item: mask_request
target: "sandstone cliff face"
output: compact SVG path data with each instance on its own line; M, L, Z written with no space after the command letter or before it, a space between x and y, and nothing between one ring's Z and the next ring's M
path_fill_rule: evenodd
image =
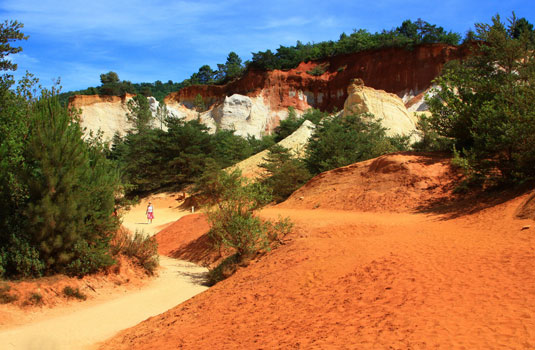
M80 120L81 118L81 126L86 129L86 134L90 132L96 133L100 131L104 140L111 140L116 132L122 136L132 128L132 123L128 122L127 115L128 111L127 102L135 95L129 94L122 96L86 95L77 95L70 98L69 107L75 108L81 111ZM151 111L155 116L159 103L154 97L148 98ZM158 127L166 128L156 118L152 122L154 127ZM172 116L179 117L174 111L170 111Z
M123 136L131 126L126 117L127 109L126 105L127 101L133 97L132 95L126 95L121 97L115 96L83 95L78 95L71 98L69 104L72 107L81 110L81 125L94 133L101 131L105 140L110 140L113 136L116 131Z
M356 78L361 79L365 86L397 95L411 111L421 111L426 109L423 99L423 95L446 62L468 55L468 49L441 44L420 45L412 50L397 48L388 48L338 56L322 61L301 63L297 68L287 71L266 71L250 70L242 78L221 86L209 85L187 87L168 95L164 101L173 116L187 120L199 119L213 131L219 128L235 130L238 135L259 137L271 133L287 115L287 107L294 107L299 114L312 107L326 111L341 110L348 96L347 88L352 80ZM94 130L101 128L106 136L111 137L116 130L123 134L129 127L125 117L126 111L125 101L129 98L109 97L76 96L71 103L82 108L83 125ZM194 100L200 93L208 110L199 114L194 108ZM390 126L391 130L407 130L409 122L403 118ZM315 77L307 72L319 65L325 67L325 73ZM388 121L389 109L395 110L399 107L383 107L382 117ZM388 106L399 106L398 101ZM370 98L380 100L387 97ZM158 103L154 100L153 107ZM393 101L393 97L387 98Z
M432 81L440 72L444 64L453 59L457 59L467 54L468 50L462 47L456 47L443 44L420 45L411 50L399 48L387 48L337 56L323 61L301 63L297 68L287 71L274 71L268 72L251 70L242 78L222 86L190 86L167 96L165 102L168 103L172 101L191 107L196 96L200 94L208 105L220 103L228 96L238 94L251 97L263 95L271 110L287 109L290 105L301 111L313 107L326 111L331 111L335 108L339 110L343 107L347 94L346 89L352 79L360 78L366 86L396 94L403 98L405 102L430 87ZM325 73L320 76L313 76L306 72L319 65L327 67Z
M391 136L398 135L410 136L416 133L416 121L407 109L401 98L396 95L364 86L362 80L356 79L348 88L348 96L344 105L343 116L354 114L367 113L373 114L387 130L387 135Z

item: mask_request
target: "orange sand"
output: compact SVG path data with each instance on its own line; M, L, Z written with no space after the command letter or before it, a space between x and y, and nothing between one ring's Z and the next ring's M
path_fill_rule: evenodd
M534 221L515 219L515 213L528 195L510 199L499 197L483 202L449 202L452 173L447 162L437 157L397 154L325 173L312 180L285 203L262 211L262 217L289 216L295 224L295 230L283 239L284 244L241 269L236 274L201 294L161 315L148 319L135 327L121 332L103 345L102 349L392 349L535 349L535 232L533 228L522 230L525 225L532 225ZM190 224L192 240L197 240L206 226ZM165 244L167 251L173 251L170 230ZM182 238L176 237L180 249L188 245ZM190 254L196 254L192 245Z

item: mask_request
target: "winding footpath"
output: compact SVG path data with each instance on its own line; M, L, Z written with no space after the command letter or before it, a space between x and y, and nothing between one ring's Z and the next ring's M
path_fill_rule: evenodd
M28 350L56 350L95 349L99 343L109 338L119 331L131 327L148 318L162 313L207 289L203 284L206 269L191 263L160 256L161 269L158 276L141 290L129 293L118 298L85 308L79 309L69 314L25 325L0 332L0 349L5 350L23 349ZM159 212L156 205L156 216L159 220L154 222L154 226L139 222L143 214L146 203L142 202L125 215L123 224L130 229L138 229L143 225L144 231L150 234L154 234L163 226L188 213L167 208Z

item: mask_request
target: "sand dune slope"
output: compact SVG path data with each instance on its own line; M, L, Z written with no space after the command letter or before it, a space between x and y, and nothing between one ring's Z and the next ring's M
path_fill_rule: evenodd
M312 181L286 203L261 211L264 217L288 216L295 222L295 231L284 238L284 244L204 293L160 315L122 332L102 345L101 349L454 349L534 349L535 343L535 229L521 229L533 221L515 219L515 211L528 195L517 197L495 205L473 208L449 206L447 212L425 204L447 197L450 175L448 163L442 160L431 161L408 155L400 162L399 154L380 160L393 166L375 176L369 176L371 161L357 171L337 170ZM374 180L377 189L371 198L377 202L372 205L360 200L358 194L372 191ZM342 196L326 190L331 187L344 189ZM314 209L316 200L330 205ZM382 209L379 203L398 203ZM307 205L298 204L314 197ZM348 198L357 198L348 205ZM400 180L395 184L396 171Z

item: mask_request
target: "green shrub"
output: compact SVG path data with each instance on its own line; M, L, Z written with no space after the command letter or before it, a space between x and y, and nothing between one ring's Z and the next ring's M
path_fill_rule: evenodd
M75 298L81 300L86 300L87 296L84 294L80 292L79 288L75 288L68 286L66 286L63 290L63 294L67 297L71 298Z
M402 150L408 147L408 137L387 137L385 128L370 114L361 114L359 115L350 115L343 117L332 117L323 119L312 136L307 147L307 156L305 161L310 172L314 174L373 158L391 152Z
M499 16L492 17L492 24L476 24L477 37L480 41L471 47L473 54L460 61L449 62L435 82L438 86L434 91L434 95L428 102L432 116L429 120L430 129L438 135L452 140L456 148L464 152L457 157L465 158L465 163L479 176L483 176L491 181L510 182L520 182L535 177L535 112L533 108L535 97L535 60L532 53L535 48L535 34L523 25L524 21L516 19L514 13L508 24L502 23Z
M270 149L266 158L264 158L265 163L259 165L267 171L261 182L268 187L272 193L274 202L282 202L312 177L307 169L305 164L302 160L294 158L289 150L279 145L274 145Z
M8 241L9 245L1 250L0 251L0 259L2 262L4 274L13 277L40 277L45 269L45 264L40 260L39 252L24 239L14 234L12 234Z
M7 284L3 284L5 285L0 286L0 304L7 304L15 301L19 298L15 295L10 294L9 292L12 288Z
M212 286L221 281L227 278L233 274L236 270L239 262L239 258L237 254L233 254L222 261L219 265L212 269L210 269L207 275L207 285Z
M132 235L126 230L121 228L116 234L110 245L111 245L111 251L113 255L123 254L124 255L135 259L148 273L152 274L159 265L158 252L158 245L155 237L151 237L141 232L136 231L134 235Z
M281 239L292 231L294 225L288 217L284 218L279 217L279 220L275 222L267 221L266 220L267 235L270 242L274 242L281 243Z
M329 65L330 64L326 63L317 65L307 72L309 74L315 76L320 76L324 74Z
M35 292L33 292L29 297L25 303L25 305L38 305L42 304L43 300L43 298L42 294Z
M291 224L288 219L273 223L269 221L264 221L254 215L255 210L268 203L271 199L271 195L265 186L259 183L251 183L241 176L239 169L229 173L219 170L202 179L202 185L198 183L198 188L205 191L200 193L205 196L213 207L208 213L208 219L211 225L208 235L213 245L218 248L224 247L232 249L235 253L232 258L224 262L211 272L211 280L216 281L227 276L230 269L231 262L238 263L245 263L259 252L270 250L270 244L273 240L278 239L288 233L291 228Z
M71 276L78 276L80 277L89 274L95 273L114 264L115 261L110 254L108 246L103 244L99 245L90 245L84 240L79 240L74 246L74 253L75 257L66 268L66 273Z

